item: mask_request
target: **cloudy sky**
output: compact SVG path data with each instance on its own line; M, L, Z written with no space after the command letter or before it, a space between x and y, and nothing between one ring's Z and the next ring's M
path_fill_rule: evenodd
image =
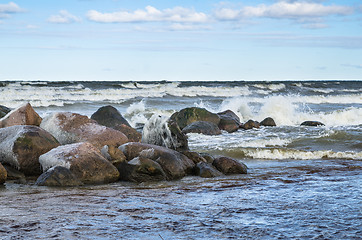
M0 80L22 79L27 80L291 80L326 79L362 79L362 2L358 0L239 0L222 1L208 0L35 0L20 0L8 1L0 0Z

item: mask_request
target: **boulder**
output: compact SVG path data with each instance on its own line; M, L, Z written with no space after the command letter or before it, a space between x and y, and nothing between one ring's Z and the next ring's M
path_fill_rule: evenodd
M276 126L276 124L273 118L269 117L266 118L262 121L260 123L261 126Z
M203 178L209 178L216 177L224 175L210 164L205 162L199 162L196 166L196 175L197 175Z
M125 134L130 142L140 142L142 138L142 134L135 129L124 124L120 124L122 125L117 125L113 128Z
M240 119L234 112L230 110L226 110L226 111L218 113L219 118L220 116L220 121L218 125L219 129L224 130L230 133L237 131L240 128L241 124Z
M23 105L18 108L13 110L7 114L7 115L0 119L0 128L8 127L16 125L32 125L39 126L42 120L41 118L35 111L29 103Z
M256 121L252 120L248 120L247 122L242 125L242 128L246 130L248 130L254 128L260 128L260 123Z
M191 160L196 164L200 162L207 162L206 159L201 156L202 155L196 152L190 151L185 151L181 153L183 154Z
M0 129L0 162L11 166L29 176L40 175L41 173L40 165L38 160L39 156L60 145L56 139L48 132L36 126L24 125L18 125Z
M301 123L301 126L324 126L324 124L318 121L305 121Z
M215 158L211 155L207 153L200 153L200 156L205 159L207 163L211 163L212 164Z
M182 133L186 134L189 133L198 133L206 135L219 135L221 134L221 130L219 128L215 123L203 121L195 121L197 122L193 122L182 129Z
M60 187L64 187L79 186L84 184L67 168L60 166L56 166L49 169L45 172L39 176L35 183L37 185L41 186Z
M100 125L94 120L90 119L86 116L74 113L66 112L57 112L49 115L44 118L41 124L42 128L48 131L62 144L69 144L81 142L88 142L100 149L105 145L113 145L117 147L127 142L128 142L128 138L121 132L114 129L110 128Z
M160 164L162 168L166 175L167 180L172 180L179 179L187 175L187 174L191 174L195 165L192 160L191 160L184 155L174 150L159 146L149 144L141 143L130 142L123 145L119 147L123 152L129 161L139 156L150 159Z
M221 172L226 175L235 174L246 174L247 172L247 167L246 165L231 158L227 157L219 157L214 160L213 165Z
M102 156L112 163L114 165L116 165L122 162L124 162L126 161L126 157L121 150L112 145L105 145L101 150L101 152Z
M26 182L26 178L25 174L12 167L8 165L4 164L3 167L6 169L7 173L7 179L10 180L15 180L15 182L23 184L27 183Z
M0 119L7 115L11 110L11 109L5 106L1 105L0 106Z
M140 156L135 158L128 162L122 162L116 165L117 168L120 173L120 179L122 180L136 182L140 183L141 182L149 182L166 180L166 175L161 166L156 162L150 159Z
M100 184L109 183L117 181L119 177L119 173L116 167L101 155L100 151L91 144L86 142L78 143L60 146L40 156L39 161L44 171L56 166L61 166L66 168L80 180L83 184Z
M104 106L100 108L93 114L92 113L91 119L96 120L99 124L107 127L114 128L118 125L124 124L129 127L131 127L131 126L128 122L121 114L117 109L112 106L108 105L109 106Z
M6 170L0 162L0 184L6 183L5 182L7 179L7 172Z
M217 114L209 112L209 111L203 108L193 107L189 108L185 108L180 111L173 114L170 118L175 121L180 128L181 130L191 123L198 121L202 121L211 122L217 125L218 125L220 121L220 117Z
M166 147L178 151L183 151L188 150L188 139L186 134L182 133L181 130L175 121L165 116L161 116L154 114L145 125L143 129L142 138L141 142L144 143L149 144Z

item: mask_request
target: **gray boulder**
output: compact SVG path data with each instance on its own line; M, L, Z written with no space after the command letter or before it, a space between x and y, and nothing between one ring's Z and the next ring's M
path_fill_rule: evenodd
M221 134L221 130L219 128L215 123L203 121L195 121L197 122L193 122L182 129L182 133L186 134L189 133L198 133L206 135L219 135Z
M64 187L79 186L84 184L67 168L60 166L56 166L49 169L45 172L39 176L35 184L41 186L60 187Z

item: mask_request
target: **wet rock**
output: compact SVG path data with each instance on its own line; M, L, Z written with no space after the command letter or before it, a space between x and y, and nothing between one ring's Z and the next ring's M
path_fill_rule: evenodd
M5 164L2 166L6 169L7 173L7 179L10 180L14 180L18 183L24 184L26 183L26 179L25 174L10 166L6 164Z
M159 146L149 144L141 143L137 143L131 142L123 145L119 147L123 152L127 158L127 160L131 160L139 156L150 159L160 164L167 177L167 180L172 180L179 179L187 175L187 174L191 174L195 165L192 160L191 160L184 155L174 150Z
M96 120L99 124L107 127L114 128L118 125L122 125L123 124L129 127L131 127L131 126L128 122L121 114L117 109L112 106L108 105L109 106L104 106L100 108L93 114L92 113L91 119Z
M186 134L189 133L198 133L208 135L220 135L221 133L221 131L217 125L211 122L201 121L197 121L188 125L184 128L182 129L182 133Z
M247 122L243 124L242 128L246 130L248 130L254 128L260 128L260 126L259 122L252 120L248 120Z
M231 158L225 157L219 157L214 160L213 164L218 170L226 175L235 174L246 174L247 172L247 167L246 165Z
M79 186L84 184L67 168L60 166L56 166L47 170L47 171L40 175L35 184L41 186L60 187L64 187Z
M207 162L207 160L201 156L201 154L196 152L190 151L185 151L181 153L183 154L191 160L196 164L200 162Z
M196 175L197 175L203 178L209 178L216 177L224 175L210 164L205 162L199 162L196 166Z
M215 158L211 155L207 153L200 153L200 156L205 159L207 163L211 163L212 164Z
M220 116L220 121L218 125L219 129L224 130L230 133L237 131L240 128L241 124L240 119L234 112L230 110L226 110L226 111L218 113L219 118Z
M0 162L0 184L6 183L5 182L7 179L7 172L6 170Z
M142 138L142 134L135 129L124 124L120 124L122 125L117 125L113 128L125 134L130 142L140 142Z
M142 138L141 142L143 143L161 146L172 149L178 151L183 151L188 150L188 139L186 134L182 133L181 130L175 121L165 116L153 115L145 125L143 129Z
M261 120L260 124L262 126L276 126L274 119L270 117L265 118L262 122Z
M26 104L8 113L7 115L0 119L0 126L1 128L8 127L16 125L32 125L39 126L42 120L41 118L35 111L29 103Z
M136 182L140 183L141 182L149 182L166 180L166 175L161 166L156 162L150 159L140 156L135 158L128 162L122 162L116 165L117 168L120 173L120 179L122 180Z
M66 168L80 180L83 184L101 184L114 182L118 180L119 176L119 172L115 166L101 155L100 151L91 144L86 142L78 143L60 146L40 156L39 161L44 171L56 166L61 166Z
M45 117L42 122L41 125L42 128L50 132L61 144L68 144L82 142L88 142L95 146L96 148L101 149L105 145L112 145L117 147L127 142L128 142L128 138L121 132L114 129L110 128L100 125L94 120L90 119L86 116L74 113L66 112L59 112L57 113L53 113Z
M102 156L112 163L114 165L116 165L122 162L124 162L126 161L126 157L121 150L112 145L105 145L101 150L101 152Z
M181 130L191 123L199 121L204 121L213 123L217 125L218 125L220 121L220 117L217 114L209 112L209 111L203 108L193 107L189 108L185 108L180 111L173 114L170 118L175 121L180 128Z
M11 110L11 109L5 106L1 105L0 106L0 119L7 115Z
M41 173L40 165L38 160L39 156L60 145L56 139L48 132L36 126L24 125L18 125L0 129L0 162L7 164L19 170L28 176L40 175Z
M326 125L318 121L303 121L305 122L301 123L301 126L323 126Z

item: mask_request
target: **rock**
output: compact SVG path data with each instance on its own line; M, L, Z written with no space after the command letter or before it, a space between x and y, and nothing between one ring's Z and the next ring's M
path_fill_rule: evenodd
M112 163L112 164L116 166L118 164L122 162L126 162L126 157L121 150L112 145L105 145L101 150L101 152L102 156Z
M5 106L1 105L0 106L0 119L7 115L11 110L11 109Z
M117 168L120 173L120 179L122 180L136 182L140 183L141 182L146 182L159 181L166 180L166 175L161 166L156 162L150 159L140 156L135 158L128 162L123 162L116 165Z
M199 162L196 166L196 175L197 175L204 178L209 178L216 177L224 175L210 164L205 162Z
M80 180L83 184L98 184L111 183L117 181L119 177L119 172L115 166L101 155L100 151L91 144L86 142L78 143L60 146L40 156L39 161L44 171L56 166L61 166L66 168Z
M120 112L115 108L113 106L107 105L109 106L104 106L100 108L93 114L92 113L91 119L96 120L99 124L107 127L114 128L118 125L120 125L124 124L129 127L131 127L131 126L126 119L124 119Z
M143 129L142 138L141 142L144 143L149 144L166 147L177 151L181 151L188 150L188 140L186 134L182 133L181 130L174 120L170 119L165 116L153 115L145 125Z
M140 142L142 138L142 134L135 129L124 124L122 124L114 127L114 129L119 131L125 134L130 142Z
M200 156L205 159L207 163L211 163L212 164L214 160L214 157L207 153L200 153Z
M214 160L213 164L218 170L226 175L235 174L246 174L247 172L247 167L245 164L238 162L238 161L231 158L225 157L219 157Z
M64 187L79 186L84 184L67 168L59 166L55 166L47 170L47 171L40 175L35 184L41 186L60 187Z
M252 120L248 120L242 127L243 129L248 130L254 128L260 128L260 126L259 122Z
M0 162L7 164L19 170L28 176L40 175L41 173L40 165L38 160L39 156L60 145L57 140L48 132L36 126L24 125L18 125L0 129Z
M6 183L5 182L7 179L7 172L6 170L0 162L0 184Z
M217 125L218 125L220 121L220 117L217 114L209 112L209 111L203 108L193 107L189 108L185 108L180 111L173 114L170 118L175 121L180 128L181 130L191 123L198 121L202 121L211 122Z
M237 131L240 127L241 126L240 119L234 112L230 110L226 110L226 111L218 113L219 118L220 116L220 121L218 125L219 129L224 130L230 133Z
M318 121L303 121L305 122L301 123L301 126L323 126L326 125Z
M41 127L48 131L62 144L70 144L80 142L88 142L95 146L96 148L101 149L105 145L112 145L117 147L127 142L128 142L128 138L121 132L104 126L99 125L95 120L90 119L86 116L74 113L66 112L59 112L57 113L53 113L45 117L41 123Z
M270 117L265 118L262 122L261 120L260 124L262 126L276 126L274 119Z
M149 144L141 143L130 142L123 145L119 147L123 152L126 156L129 161L139 156L150 159L160 164L165 173L168 180L172 180L179 179L187 175L187 174L191 174L195 165L192 160L191 160L184 155L174 150L159 146Z
M219 135L221 134L221 130L219 128L215 123L203 121L197 121L188 125L182 129L182 133L186 134L189 133L198 133L208 135Z
M199 153L191 151L185 151L181 153L183 154L191 160L196 164L200 162L207 162L206 159L203 158Z
M1 128L8 127L16 125L32 125L39 126L42 120L40 116L37 114L29 103L26 104L8 113L7 115L0 119L0 126Z
M2 166L6 169L7 173L7 179L10 180L14 180L19 183L24 184L26 183L26 179L25 174L6 164Z

